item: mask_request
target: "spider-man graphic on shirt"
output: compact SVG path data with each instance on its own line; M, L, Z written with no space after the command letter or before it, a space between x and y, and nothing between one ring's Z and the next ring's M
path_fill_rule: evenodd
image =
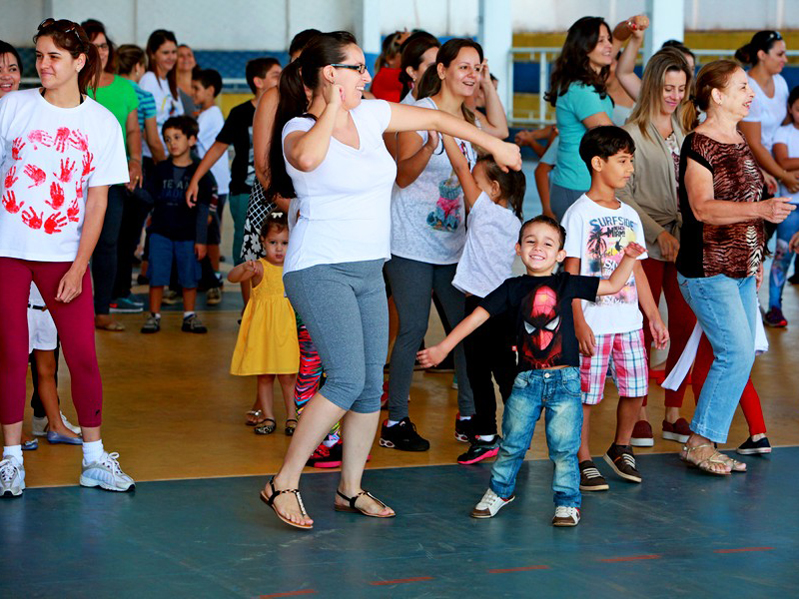
M550 368L560 363L562 356L562 350L560 304L558 296L555 290L548 286L543 285L525 297L520 307L525 334L522 341L520 353L520 361L527 364L529 369L537 369Z

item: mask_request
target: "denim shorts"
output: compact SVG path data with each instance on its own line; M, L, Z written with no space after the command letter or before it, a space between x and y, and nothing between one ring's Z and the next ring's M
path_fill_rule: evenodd
M147 276L150 281L150 286L158 287L169 285L173 262L176 263L179 284L184 288L196 288L201 277L201 266L195 255L194 248L195 242L191 240L183 241L174 241L158 234L152 234L150 238L148 271Z

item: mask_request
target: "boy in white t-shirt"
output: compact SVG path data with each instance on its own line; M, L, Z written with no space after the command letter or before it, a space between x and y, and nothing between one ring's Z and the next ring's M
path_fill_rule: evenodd
M581 386L584 415L580 450L578 454L582 491L605 491L609 486L592 461L589 449L590 408L601 401L609 365L620 396L614 442L603 457L619 476L628 481L639 483L643 480L637 470L630 439L648 384L648 359L643 340L643 319L638 303L648 317L656 347L663 348L668 340L668 332L659 314L640 263L636 263L633 273L622 290L615 295L602 297L594 301L573 301L575 330L581 351ZM624 257L623 248L630 242L644 243L643 225L636 211L616 198L615 190L623 187L633 172L634 142L627 132L615 126L600 126L587 132L581 142L579 151L592 176L591 188L566 211L562 223L567 232L565 270L571 273L607 279ZM645 253L638 257L639 262L647 257Z
M224 116L215 101L222 88L222 77L215 69L203 69L192 72L192 100L200 111L198 117L199 133L195 150L201 160L212 146L224 125ZM228 157L225 152L214 164L210 170L216 182L218 198L216 210L211 212L211 220L208 230L208 258L203 266L203 285L208 286L207 304L214 305L221 303L221 291L218 277L220 257L221 227L222 214L229 190L231 176ZM208 260L215 276L208 275Z

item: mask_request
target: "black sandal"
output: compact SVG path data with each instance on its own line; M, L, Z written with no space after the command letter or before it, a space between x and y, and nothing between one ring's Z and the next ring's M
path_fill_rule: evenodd
M293 522L281 514L274 505L275 498L281 494L288 493L294 494L298 503L302 516L307 517L308 515L304 506L299 490L297 489L276 490L274 483L274 477L272 477L268 484L272 490L272 494L268 496L263 489L260 493L260 499L270 507L281 521L296 528L303 529L311 529L313 525L306 525Z
M287 419L285 426L285 436L293 436L298 423L298 419ZM288 424L293 421L293 425Z
M254 428L254 433L261 435L266 435L270 434L274 432L276 428L276 421L271 418L263 419L262 424Z
M359 513L369 517L382 518L391 518L396 516L392 509L383 502L367 491L362 491L351 498L346 496L337 490L337 495L349 503L349 506L344 506L334 503L334 510L340 512L355 513ZM355 505L361 496L367 496L378 503L383 507L393 511L391 512L393 513L385 515L377 513L372 513L362 510Z

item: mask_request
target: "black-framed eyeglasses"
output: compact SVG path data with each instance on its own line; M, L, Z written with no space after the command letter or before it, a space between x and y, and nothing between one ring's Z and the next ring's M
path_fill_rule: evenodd
M346 69L355 70L360 74L365 73L367 69L366 65L362 64L353 65L343 64L331 64L330 66L337 68L342 68Z

